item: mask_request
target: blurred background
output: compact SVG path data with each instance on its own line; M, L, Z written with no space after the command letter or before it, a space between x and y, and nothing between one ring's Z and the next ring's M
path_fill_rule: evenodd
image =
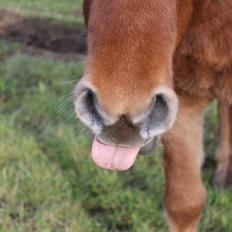
M64 232L88 232L121 231L144 232L156 231L161 232L167 231L167 226L164 219L162 200L164 188L164 177L162 167L162 148L151 156L138 158L135 166L129 171L124 173L114 173L97 168L91 160L90 153L91 146L88 132L75 117L72 100L73 87L82 74L85 55L86 51L84 26L82 16L82 0L0 0L0 232ZM203 170L203 179L208 191L207 205L200 226L200 232L232 232L232 189L223 190L213 185L213 176L215 168L214 155L218 141L217 130L217 103L216 101L206 110L205 137L205 144L206 160Z

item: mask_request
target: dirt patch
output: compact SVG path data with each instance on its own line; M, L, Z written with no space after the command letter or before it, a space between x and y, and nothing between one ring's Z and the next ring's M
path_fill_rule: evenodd
M84 59L85 58L85 54L72 52L60 52L52 51L44 49L37 48L32 46L26 46L25 48L21 49L21 51L19 52L29 54L33 56L42 57L48 58L61 60L65 62L76 61L80 61ZM1 58L0 60L1 62Z
M84 30L79 28L71 27L54 23L50 20L38 18L25 18L13 12L5 11L0 11L0 37L8 40L22 43L27 46L36 48L58 53L82 53L82 54L86 52L86 34Z

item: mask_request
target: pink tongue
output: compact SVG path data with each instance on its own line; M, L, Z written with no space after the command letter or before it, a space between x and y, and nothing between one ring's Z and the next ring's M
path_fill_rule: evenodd
M96 164L101 167L105 169L121 171L125 171L129 169L134 163L137 156L140 148L126 148L114 146L106 145L101 143L96 139L94 139L92 149L92 157Z

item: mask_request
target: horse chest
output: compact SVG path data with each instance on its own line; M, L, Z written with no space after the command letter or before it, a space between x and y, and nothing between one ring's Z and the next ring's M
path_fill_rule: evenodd
M186 92L195 96L197 95L201 97L205 97L210 99L216 97L220 98L232 103L232 68L226 68L223 70L217 70L214 66L210 66L207 62L200 62L191 56L189 55L184 55L179 53L175 55L174 64L174 80L177 91L182 92Z
M223 1L209 1L202 3L202 7L195 12L193 18L185 35L174 57L174 79L177 91L188 92L186 93L201 96L209 98L218 97L232 103L232 24L231 14L232 6L232 2L229 0Z

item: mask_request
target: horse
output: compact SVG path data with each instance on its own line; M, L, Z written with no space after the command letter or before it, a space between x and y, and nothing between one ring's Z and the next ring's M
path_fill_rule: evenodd
M85 0L83 5L87 36L88 51L83 76L75 87L74 101L76 114L85 125L90 128L95 136L92 147L92 157L96 164L103 168L116 171L126 171L133 165L140 150L161 141L164 147L163 164L166 179L165 183L164 206L168 224L171 232L196 232L205 202L206 192L201 179L201 168L204 160L203 143L203 111L213 99L218 98L221 103L219 111L221 118L221 141L217 155L218 165L216 180L223 185L228 177L232 143L231 139L232 131L230 123L232 118L232 109L230 105L232 101L232 0L219 1L215 0L115 0Z

